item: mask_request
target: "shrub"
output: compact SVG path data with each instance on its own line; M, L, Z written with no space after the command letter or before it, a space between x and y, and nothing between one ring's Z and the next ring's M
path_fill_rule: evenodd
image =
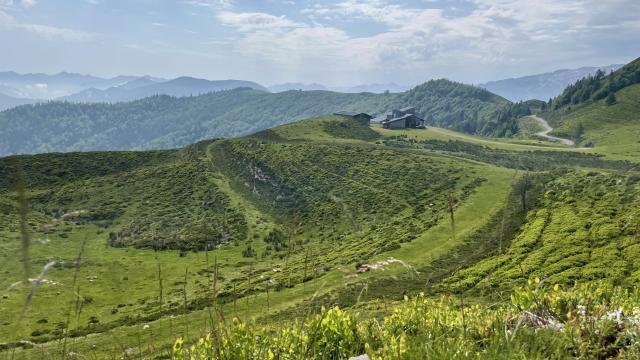
M173 346L174 359L309 359L344 359L365 353L372 359L475 358L577 358L597 359L640 356L639 289L630 290L603 284L577 285L566 290L556 286L547 286L537 278L514 291L508 301L490 306L482 305L464 306L463 302L450 297L432 299L421 294L411 299L407 298L380 322L376 320L360 320L358 315L335 307L284 328L271 328L250 325L235 319L226 331L211 334L186 347L183 339L178 339Z

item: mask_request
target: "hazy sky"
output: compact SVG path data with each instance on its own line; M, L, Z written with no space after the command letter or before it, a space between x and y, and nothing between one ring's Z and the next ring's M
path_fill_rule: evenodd
M444 77L470 83L530 74L565 68L626 62L640 56L640 0L414 0L398 1L374 0L105 0L0 0L0 71L37 72L53 73L63 71L87 73L102 76L125 74L171 77L186 75L215 79L231 78L253 80L266 84L286 82L318 82L330 85L348 85L361 83L392 82L411 85L432 78Z

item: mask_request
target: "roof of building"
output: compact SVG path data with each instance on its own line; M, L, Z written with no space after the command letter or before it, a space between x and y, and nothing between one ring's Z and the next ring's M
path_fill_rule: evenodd
M363 112L359 112L341 111L337 111L339 112L335 112L334 115L346 116L350 117L354 117L360 115L364 115L370 118L373 118L373 116Z
M412 114L404 114L406 115L383 121L386 123L395 122L397 121L407 119L405 118L415 117L422 121L425 121L417 116L418 115Z

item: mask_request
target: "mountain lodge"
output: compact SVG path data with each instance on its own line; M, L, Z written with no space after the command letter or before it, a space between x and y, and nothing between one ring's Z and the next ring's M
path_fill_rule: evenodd
M378 118L385 129L392 129L415 128L420 128L425 126L425 120L419 117L415 113L415 107L406 107L401 109L395 109L385 115Z
M335 112L334 115L342 116L351 118L363 124L364 125L369 125L371 120L374 117L366 113L351 112L345 111L338 111L340 112Z

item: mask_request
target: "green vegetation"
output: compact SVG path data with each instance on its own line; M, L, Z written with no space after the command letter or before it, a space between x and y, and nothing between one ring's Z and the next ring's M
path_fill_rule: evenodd
M528 116L524 116L518 120L518 124L519 132L520 133L516 134L526 138L534 135L539 132L543 131L544 129L539 122L532 118Z
M640 85L632 85L616 92L616 102L611 105L606 105L606 100L602 100L577 107L570 111L561 114L556 121L562 124L553 132L561 136L573 137L584 146L593 147L595 151L605 154L609 157L616 159L626 159L637 162L640 150ZM576 137L577 133L581 135Z
M554 134L559 136L572 138L580 145L591 148L595 151L613 159L623 159L637 162L640 151L640 100L640 59L636 59L618 70L607 75L601 72L592 77L585 78L568 87L561 95L550 101L550 107L541 114L546 119L555 127Z
M56 262L46 275L53 282L42 284L19 330L12 325L24 304L18 293L28 288L18 283L2 302L0 336L11 349L20 338L53 345L55 339L105 332L176 315L184 317L213 305L212 283L215 278L216 302L228 307L248 298L269 296L267 308L306 298L323 288L326 293L343 283L342 272L383 254L421 239L445 218L447 191L452 188L461 205L488 181L493 188L498 174L508 182L504 172L431 153L410 153L364 141L380 138L377 132L343 117L327 117L285 126L245 138L199 143L182 150L136 153L52 154L6 158L7 165L21 160L30 197L30 229L35 240L30 248L32 268L37 270L50 261ZM2 240L3 270L7 275L0 284L5 290L20 279L19 258L9 256L19 251L15 239L19 223L11 179L0 192L3 206ZM427 237L422 254L428 253L434 239ZM61 173L59 180L47 183L57 170ZM80 268L74 260L83 247ZM124 289L128 289L126 302L121 300ZM92 155L94 164L84 165ZM208 250L192 254L186 250Z
M459 272L445 282L456 291L472 289L489 292L499 289L508 291L515 284L525 282L529 277L537 276L555 284L571 284L575 281L583 282L597 280L610 282L615 284L634 285L640 278L640 269L637 258L640 247L640 224L638 220L640 205L640 178L637 174L613 173L574 170L562 175L545 185L545 193L537 209L529 213L526 225L505 251Z
M509 168L532 171L541 171L570 166L613 169L635 169L637 164L625 161L604 160L602 155L598 155L576 152L543 150L519 151L492 148L488 146L478 145L458 140L452 140L446 141L433 139L423 140L410 139L406 134L387 138L381 142L388 146L409 149L426 149L456 156Z
M65 102L52 102L18 107L0 113L0 155L62 151L161 149L185 146L204 139L245 135L293 121L343 110L356 110L377 114L406 106L416 106L419 114L426 118L430 123L485 135L502 136L515 125L501 124L495 113L510 103L486 90L442 79L428 82L404 93L382 94L363 93L349 94L324 91L290 91L274 94L247 88L216 92L199 96L177 98L166 96L155 96L132 102L109 104L77 104Z
M517 124L514 120L512 107L507 100L479 87L474 87L442 79L440 80L432 80L409 91L400 95L402 103L416 107L417 114L423 116L428 124L441 127L450 128L468 133L489 136L510 136L516 132Z
M444 297L436 299L420 296L405 300L393 308L392 312L381 321L363 318L359 313L342 311L335 307L283 328L260 327L234 320L232 324L221 323L215 331L191 346L178 338L173 347L173 358L178 359L248 359L252 358L277 359L344 359L365 353L372 359L496 359L637 358L640 354L638 318L640 310L637 306L640 296L637 290L630 291L604 286L578 286L564 290L558 287L549 288L536 279L515 290L508 301L495 306L479 305L465 306L463 298Z
M161 358L213 354L220 358L237 358L247 354L260 358L341 358L367 353L373 358L596 358L636 356L637 291L627 290L638 280L637 253L640 185L635 162L608 159L587 149L537 145L519 140L488 139L441 129L391 131L362 125L345 117L326 116L275 127L243 138L204 141L177 150L49 154L0 158L0 273L0 346L0 354L17 358L70 357ZM21 181L17 168L23 168L29 208L23 221L16 185ZM22 263L20 235L24 224L30 236L27 262ZM609 109L629 103L621 95ZM621 307L621 316L606 317ZM568 289L576 280L586 285ZM567 290L550 288L558 282ZM42 270L42 282L33 281ZM535 276L544 280L527 284ZM590 136L588 123L583 136ZM30 284L21 281L27 273Z
M594 76L588 76L567 87L562 94L552 100L551 105L556 110L567 105L576 105L589 102L604 100L607 105L612 105L615 101L615 92L632 85L640 83L640 57L614 72L607 75L602 70L598 70Z

